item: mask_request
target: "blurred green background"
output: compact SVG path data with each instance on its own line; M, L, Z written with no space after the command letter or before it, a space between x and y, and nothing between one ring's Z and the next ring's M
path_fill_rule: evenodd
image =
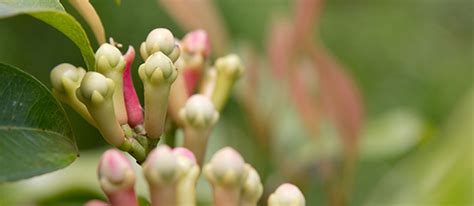
M473 205L473 163L473 121L474 19L474 2L466 0L328 0L325 4L317 37L346 67L361 91L366 112L366 122L362 135L360 156L357 167L349 205ZM50 87L49 72L56 64L67 62L77 65L84 65L79 51L73 43L62 34L51 27L29 16L24 15L0 20L0 61L22 68ZM167 27L178 37L182 37L185 31L153 0L122 0L122 6L117 6L111 1L91 0L104 24L107 34L124 45L131 44L137 48L151 30L157 27ZM234 43L244 42L253 45L263 55L266 51L266 38L272 17L292 14L294 2L289 0L214 0ZM211 139L210 151L214 151L223 145L230 145L237 148L247 160L263 170L269 182L274 178L281 178L260 154L238 102L232 98L221 116L221 120ZM77 170L94 169L86 173L94 178L96 158L105 143L96 131L67 107L82 155L78 162L87 160L93 163L79 163L84 166L73 165ZM306 134L300 127L293 110L280 103L282 121L275 122L289 128L279 127L280 144L289 142L284 136L294 136L290 141L296 141L294 149L303 153L308 149L304 147ZM322 184L315 173L309 181L311 185L303 190L310 205L327 205ZM78 199L91 197L88 192L74 192L52 197L33 195L47 204L70 197ZM330 150L331 139L312 143L321 150ZM90 34L87 26L67 2L63 2L67 10L73 14ZM334 137L329 125L320 136ZM97 48L94 38L90 35L93 47ZM285 156L286 151L279 150L277 154ZM136 58L135 67L142 62ZM137 85L140 81L134 75ZM94 190L91 194L101 194ZM7 188L16 186L6 184Z

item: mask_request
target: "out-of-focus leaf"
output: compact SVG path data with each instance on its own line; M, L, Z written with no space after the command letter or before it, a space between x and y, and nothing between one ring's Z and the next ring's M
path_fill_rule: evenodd
M412 156L396 165L394 169L384 177L377 187L374 188L373 193L366 205L472 205L474 201L472 194L474 187L473 181L474 165L473 144L474 134L472 128L474 124L474 90L472 90L469 95L456 110L448 121L446 126L439 136L422 148Z
M64 167L70 164L76 157L78 152L73 135L70 123L65 112L59 103L46 88L38 80L16 68L0 63L0 112L0 182L12 181L30 177L50 172Z
M409 150L419 143L424 132L425 127L420 117L409 111L401 109L390 111L379 118L375 118L367 124L366 129L361 139L360 148L360 157L365 160L384 159L401 155Z
M4 18L22 14L28 14L50 25L60 31L75 43L79 48L82 54L84 60L89 70L94 70L95 60L93 51L86 33L79 23L77 22L75 18L68 14L58 0L16 0L0 0L0 18Z
M82 205L88 201L92 199L98 199L102 198L102 196L96 192L86 189L78 187L79 188L72 188L65 190L58 192L60 193L52 194L52 196L39 200L37 205L40 206L73 206Z

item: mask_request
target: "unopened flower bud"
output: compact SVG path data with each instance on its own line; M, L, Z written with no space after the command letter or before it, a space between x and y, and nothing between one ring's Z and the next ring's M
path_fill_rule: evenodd
M153 206L164 205L175 205L176 201L176 185L177 183L183 175L183 173L180 169L177 157L169 147L165 145L159 146L151 152L146 160L143 164L143 170L145 178L149 185L151 201Z
M235 54L231 54L220 58L215 61L215 66L217 73L216 83L214 92L212 96L212 100L214 103L218 111L222 109L230 95L231 90L236 81L242 74L244 70L243 66L239 57Z
M140 66L139 73L143 81L147 81L155 85L167 84L171 84L176 78L177 74L177 68L173 64L169 58L161 52L157 52L150 56L145 62L145 63Z
M159 146L151 152L146 160L143 165L143 169L145 177L150 185L156 185L163 186L173 184L177 181L180 176L180 172L179 174L177 159L172 150L166 145L161 145L163 146Z
M270 195L268 201L268 205L271 206L304 206L305 204L305 199L303 195L299 189L295 186L291 184L287 183L285 183L278 187L275 192Z
M176 79L178 71L169 58L161 52L157 52L150 56L145 63L140 66L139 71L139 75L144 85L145 107L145 129L149 137L153 139L159 139L163 131L166 116L168 100L171 85Z
M193 154L190 150L182 147L173 148L173 152L177 157L179 167L183 174L182 178L178 181L176 189L177 195L177 205L181 205L192 206L196 204L196 193L195 189L199 175L199 167Z
M233 149L229 147L225 147L215 153L209 163L203 168L203 172L206 178L213 188L214 205L229 205L236 206L240 204L240 198L243 185L247 176L247 171L245 168L245 163L243 159L238 152Z
M51 72L50 75L50 79L53 87L52 91L55 96L62 101L70 106L92 125L96 125L94 121L87 110L87 109L83 103L79 101L76 95L76 90L79 86L86 72L83 68L77 67L67 63L57 65Z
M177 147L173 149L173 153L186 158L194 164L196 163L196 159L194 155L191 151L186 148L182 147Z
M79 88L77 88L76 93L80 101L85 104L88 110L95 122L97 127L103 136L109 143L119 147L124 143L125 139L123 131L116 118L114 110L114 106L112 96L113 96L115 84L111 79L107 78L101 74L96 72L87 72L84 77Z
M143 59L145 60L150 56L155 53L160 51L164 53L166 55L171 55L175 47L175 39L173 35L168 29L162 28L158 28L153 30L148 34L148 35L145 42L142 43L140 48L140 52Z
M209 98L205 96L197 94L190 97L183 108L182 108L180 112L180 116L186 126L197 128L208 128L213 126L218 120L219 114L215 109L213 104Z
M103 43L97 51L95 55L96 61L96 68L98 72L113 80L115 84L115 90L113 96L114 105L115 113L120 125L127 124L127 114L125 106L124 98L123 85L123 78L125 66L125 61L119 49L112 45L107 43Z
M130 45L128 50L123 56L126 63L125 68L123 75L124 97L125 103L128 119L128 124L134 128L138 126L143 124L143 110L139 100L134 86L131 72L132 68L131 66L134 60L135 56L135 49Z
M210 48L209 41L207 33L203 30L197 30L186 34L181 43L182 49L182 56L176 64L182 71L182 75L185 81L187 93L190 95L194 92L198 82L201 77L206 64L206 61L208 57L210 52Z
M112 45L107 43L103 43L96 52L95 54L97 71L104 74L111 72L120 71L118 72L123 72L125 66L125 62L123 57L119 49Z
M109 193L126 188L133 187L135 181L135 177L134 172L128 159L119 151L115 149L110 149L105 152L102 156L99 166L98 173L101 185L104 190Z
M85 74L85 70L79 67L76 67L70 64L66 63L62 63L53 68L50 74L51 81L53 88L59 92L66 92L69 88L67 87L71 86L74 86L79 85L82 79ZM63 82L66 81L68 82Z
M241 187L247 175L245 168L245 163L242 157L237 151L230 147L226 147L221 149L215 153L210 161L204 168L204 173L206 177L212 184L221 185L227 187Z
M213 127L216 123L219 117L219 113L215 109L211 101L208 97L201 95L192 95L188 100L185 105L180 111L179 116L184 128L184 142L183 146L189 149L193 152L197 159L198 164L202 165L204 158L207 146L208 139L211 131Z
M210 48L210 44L207 32L203 30L199 29L188 33L185 35L182 41L183 50L184 50L189 53L193 53L202 55L206 58L209 56L211 47Z
M181 49L178 43L176 41L174 48L170 54L168 56L172 62L176 62L179 57L180 57L181 53Z
M243 66L239 57L235 54L231 54L224 57L217 59L215 63L215 67L220 74L224 74L230 79L234 78L234 79L238 78L243 74L244 70Z
M98 200L91 200L87 202L83 205L86 206L111 206L111 205L105 202Z
M258 201L262 195L263 193L263 186L261 182L260 177L256 170L249 164L246 164L245 167L246 169L248 174L244 184L243 187L242 193L241 206L256 206Z
M99 182L102 189L107 195L111 205L128 205L132 206L137 205L137 200L134 189L135 179L135 175L132 167L128 159L119 151L114 149L108 150L102 155L98 170Z

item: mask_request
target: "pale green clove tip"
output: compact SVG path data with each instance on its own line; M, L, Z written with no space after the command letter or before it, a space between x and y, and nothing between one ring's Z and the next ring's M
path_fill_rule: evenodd
M269 196L268 203L269 206L304 206L305 204L305 199L301 191L295 185L288 183L287 183L280 185L276 190L276 191Z
M215 109L213 104L209 97L197 94L190 97L187 101L185 105L180 111L179 115L183 122L188 125L194 127L201 128L205 128L213 126L217 121L219 117L219 113Z
M153 30L148 34L148 35L144 43L141 44L140 50L142 57L142 58L146 59L147 58L154 53L160 51L167 55L170 55L175 47L175 39L173 35L168 29L162 28L158 28Z
M97 71L104 74L114 70L118 70L119 72L123 72L125 64L125 61L119 49L112 45L107 43L103 43L96 52L95 55Z
M84 77L81 83L81 85L78 89L78 91L80 91L82 95L79 95L90 100L92 100L94 92L96 92L102 96L107 96L113 94L114 86L114 85L113 81L107 78L103 75L97 72L87 72Z
M57 91L64 92L66 89L63 84L63 79L68 79L75 83L79 85L85 73L85 70L79 67L74 67L76 66L66 63L62 63L53 68L51 72L50 73L50 78L53 88L57 90Z

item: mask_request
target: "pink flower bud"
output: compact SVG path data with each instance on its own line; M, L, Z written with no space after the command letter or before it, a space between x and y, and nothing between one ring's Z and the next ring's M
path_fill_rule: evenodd
M201 55L205 58L209 57L210 51L210 44L207 32L203 30L199 29L201 30L197 30L187 33L184 37L182 41L182 46L184 51L191 53L196 53Z
M173 153L176 154L181 155L188 158L189 159L194 163L196 163L196 159L193 153L193 152L186 148L182 147L177 147L173 149Z
M134 60L135 56L135 51L133 47L129 46L128 50L123 56L126 62L125 69L123 76L123 81L124 87L123 89L126 109L128 117L128 124L132 127L143 124L143 116L142 107L139 100L134 87L132 77L131 70L131 66Z
M109 206L111 205L107 203L99 200L91 200L84 204L84 206Z
M193 93L201 76L201 69L197 68L188 68L184 70L183 71L183 77L184 77L187 94L189 96L191 96Z
M268 203L269 206L285 206L289 205L296 206L304 206L305 204L305 199L303 195L299 189L295 185L288 183L286 183L279 186L274 193L269 196Z
M133 170L129 161L121 152L115 149L109 149L102 155L98 170L99 179L104 179L110 183L116 186L128 186L133 185L135 179ZM125 179L129 179L133 180L130 185L121 185Z
M135 176L133 169L128 159L119 151L115 149L110 149L105 152L102 156L98 168L99 182L102 189L106 194L111 204L115 206L134 206L138 205L136 195L134 190Z

